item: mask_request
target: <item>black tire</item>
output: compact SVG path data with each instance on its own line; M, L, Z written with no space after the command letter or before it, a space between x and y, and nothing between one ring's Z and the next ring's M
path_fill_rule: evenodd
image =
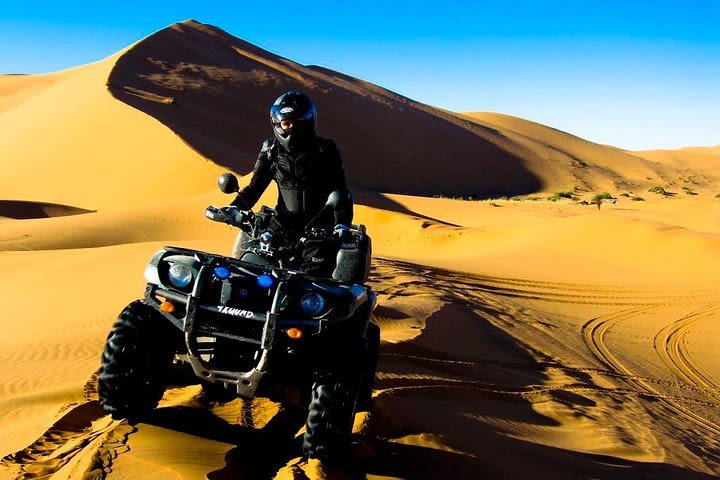
M369 411L372 405L372 392L373 392L378 359L380 342L380 328L376 323L369 322L366 335L367 341L367 347L365 361L363 367L358 394L356 411Z
M202 399L207 402L227 403L239 397L236 393L221 383L214 383L204 382L201 383L202 393Z
M367 350L365 354L365 361L363 364L363 370L360 375L360 387L358 390L357 412L369 412L372 405L372 392L375 387L375 374L377 371L377 360L380 353L380 328L376 323L369 322L366 335L367 341Z
M313 384L308 414L306 424L306 431L303 438L303 453L309 457L330 460L335 460L349 454L352 429L355 411L355 403L357 395L357 387L342 381L320 381Z
M98 392L100 405L104 411L111 414L114 419L128 418L134 420L152 411L157 405L169 381L173 358L180 338L179 331L151 306L142 301L135 301L126 307L120 314L109 335L101 359L101 365L98 380Z

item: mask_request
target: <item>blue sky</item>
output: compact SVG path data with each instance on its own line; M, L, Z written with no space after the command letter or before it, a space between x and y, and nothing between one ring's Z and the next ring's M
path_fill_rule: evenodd
M495 111L531 119L594 141L629 149L662 148L720 143L720 0L605 2L551 1L476 2L460 1L370 2L190 2L181 0L172 2L34 2L29 6L7 1L0 14L0 73L39 73L58 70L98 60L174 22L190 18L219 27L247 41L304 64L319 64L372 82L420 101L456 111Z

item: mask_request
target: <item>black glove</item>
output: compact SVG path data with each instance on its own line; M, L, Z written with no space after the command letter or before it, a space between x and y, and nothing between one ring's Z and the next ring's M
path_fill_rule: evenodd
M211 220L219 222L225 222L225 216L224 212L220 209L212 205L206 207L205 216Z
M338 224L334 226L333 234L334 236L341 240L343 240L352 237L352 235L349 229L349 227L343 224Z
M221 209L228 219L228 223L239 225L244 221L245 217L245 213L236 206L231 205L231 206L224 207Z
M219 208L211 205L207 207L205 213L206 217L214 221L226 223L239 226L245 218L245 213L235 206L231 206Z
M342 248L347 248L351 249L357 247L356 239L351 230L345 224L339 224L334 227L333 234L334 237L337 238Z

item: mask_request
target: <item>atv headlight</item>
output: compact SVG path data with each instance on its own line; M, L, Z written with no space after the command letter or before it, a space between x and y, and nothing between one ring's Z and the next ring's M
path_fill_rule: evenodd
M316 316L322 312L325 306L325 299L320 294L314 293L306 293L302 298L300 304L301 308L304 313L312 316Z
M176 263L170 267L169 272L169 277L170 283L174 286L178 288L183 288L189 285L193 278L192 268L182 264Z

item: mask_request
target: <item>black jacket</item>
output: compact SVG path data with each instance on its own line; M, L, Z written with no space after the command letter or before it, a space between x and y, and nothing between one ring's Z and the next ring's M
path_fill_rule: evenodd
M242 209L252 208L268 186L271 180L275 181L278 187L278 203L276 207L276 219L285 228L296 231L302 229L324 206L330 192L340 190L350 199L340 153L333 140L316 137L305 149L289 152L273 139L269 139L264 142L255 165L249 185L240 192L232 203ZM328 211L315 221L314 225L330 226L341 223L349 226L353 216L352 200L348 200L344 207L334 212Z

